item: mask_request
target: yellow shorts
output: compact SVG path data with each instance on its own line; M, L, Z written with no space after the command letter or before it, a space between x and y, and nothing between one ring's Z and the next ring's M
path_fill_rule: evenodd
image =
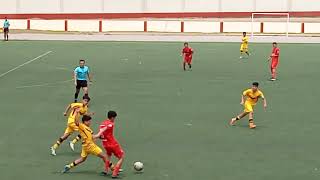
M70 134L74 132L74 131L78 131L78 126L74 123L69 123L67 126L66 130L65 128L65 134Z
M254 108L255 105L251 104L253 103L245 102L244 107L244 112L249 112L247 113L252 112L253 112Z
M98 155L102 153L102 151L100 147L96 145L93 145L89 147L82 146L82 148L81 157L85 158L86 157L90 154L97 156Z
M243 52L248 52L248 45L244 44L241 44L240 51Z

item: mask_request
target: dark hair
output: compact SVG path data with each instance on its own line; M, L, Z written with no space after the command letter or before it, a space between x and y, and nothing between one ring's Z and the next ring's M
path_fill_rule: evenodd
M92 119L91 116L85 115L83 115L82 120L82 122L90 121Z
M188 42L185 42L184 45L188 45Z
M117 117L117 113L114 111L109 111L107 114L107 116L110 120L110 118L114 118Z
M84 95L83 98L84 101L85 99L89 101L91 100L89 96L88 95Z
M252 85L258 87L259 85L259 83L257 82L253 82Z
M277 45L277 42L276 42L271 43Z
M85 62L85 60L84 59L80 59L79 62Z
M246 32L243 32L243 34L246 34Z

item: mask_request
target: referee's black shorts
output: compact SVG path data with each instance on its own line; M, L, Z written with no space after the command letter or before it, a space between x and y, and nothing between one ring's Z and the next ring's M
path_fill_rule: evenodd
M79 89L83 87L87 87L87 81L85 80L77 80L77 83L76 88Z
M8 33L9 32L9 28L5 28L4 27L3 32Z

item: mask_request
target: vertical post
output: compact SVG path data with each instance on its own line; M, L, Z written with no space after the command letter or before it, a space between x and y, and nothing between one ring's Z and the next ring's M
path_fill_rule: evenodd
M301 24L301 33L305 33L305 26L304 22L302 23Z
M264 23L262 21L260 24L260 33L263 33L264 31Z
M147 21L144 21L144 32L145 32L149 31L147 29Z
M99 20L99 32L102 32L102 20Z
M65 26L64 27L65 31L68 31L68 21L66 19L64 24Z
M27 30L30 30L31 29L30 24L30 19L28 19L27 22Z
M184 21L181 21L181 32L184 32Z
M253 29L254 17L254 13L252 13L251 18L251 37L253 37Z
M289 34L289 26L290 16L288 12L287 17L286 30L286 35L288 38Z
M224 32L223 21L220 21L220 33L223 33Z

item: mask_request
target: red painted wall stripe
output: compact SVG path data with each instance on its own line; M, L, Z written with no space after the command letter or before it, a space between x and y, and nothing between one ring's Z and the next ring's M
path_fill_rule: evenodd
M29 18L27 21L27 30L30 30L31 29L31 25L29 24L31 24Z
M102 20L100 20L99 23L99 32L102 32Z
M64 25L64 30L67 31L68 31L68 22L69 21L65 20Z
M301 23L301 33L305 33L305 24L303 23Z
M181 32L184 32L184 23L185 22L181 21Z
M223 33L224 29L222 20L220 23L220 33Z
M133 18L233 18L231 17L238 18L249 18L253 12L192 12L178 13L172 12L174 13L82 13L50 14L0 14L0 19L4 19L6 16L9 19L31 19L35 18L46 19L111 19L124 18L128 19ZM269 12L272 13L289 13L291 17L320 17L320 11L307 11L305 12ZM258 11L253 13L259 13ZM266 13L265 11L260 13ZM261 17L262 15L258 15Z
M144 32L147 32L148 30L147 25L147 21L144 21Z
M262 21L260 24L260 33L263 33L264 31L264 23Z

